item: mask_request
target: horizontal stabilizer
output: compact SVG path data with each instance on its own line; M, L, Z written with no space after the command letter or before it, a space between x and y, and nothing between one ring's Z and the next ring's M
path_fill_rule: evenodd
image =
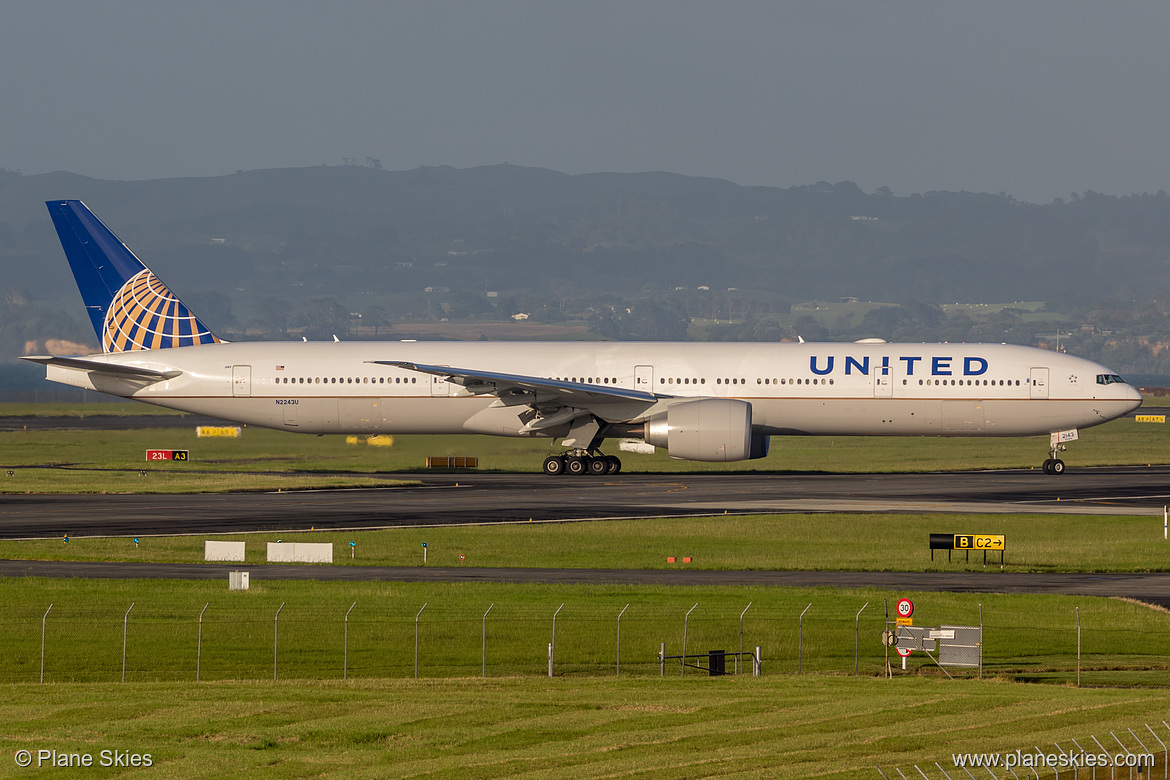
M124 378L157 381L165 381L181 375L182 371L175 369L164 371L124 365L86 358L76 357L34 356L27 356L22 359L48 366L58 366L72 369L97 372L106 375Z

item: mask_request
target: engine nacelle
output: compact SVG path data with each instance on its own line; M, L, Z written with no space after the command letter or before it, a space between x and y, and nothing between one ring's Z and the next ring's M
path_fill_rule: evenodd
M749 402L731 399L701 399L675 403L669 406L665 413L646 421L643 431L644 441L657 447L665 447L670 457L696 461L725 462L764 457L768 450L768 436L752 434L752 408Z

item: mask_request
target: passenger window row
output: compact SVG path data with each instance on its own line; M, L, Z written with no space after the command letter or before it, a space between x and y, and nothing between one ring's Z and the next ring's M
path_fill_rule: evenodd
M274 380L276 384L384 384L391 383L384 377L373 378L369 377L328 377L324 378L318 377L314 378L294 377L278 377ZM403 378L399 377L394 379L394 384L417 384L417 377Z

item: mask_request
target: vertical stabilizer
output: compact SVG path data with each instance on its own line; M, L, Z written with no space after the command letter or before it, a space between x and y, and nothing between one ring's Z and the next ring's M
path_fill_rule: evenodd
M47 206L103 351L108 353L217 343L222 341L209 331L170 291L80 200L48 201Z

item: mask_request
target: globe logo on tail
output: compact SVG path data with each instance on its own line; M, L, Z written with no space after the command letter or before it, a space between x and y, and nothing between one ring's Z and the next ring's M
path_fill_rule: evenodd
M103 351L109 353L219 343L219 339L206 328L149 269L143 269L128 280L115 295L106 314L102 341Z

